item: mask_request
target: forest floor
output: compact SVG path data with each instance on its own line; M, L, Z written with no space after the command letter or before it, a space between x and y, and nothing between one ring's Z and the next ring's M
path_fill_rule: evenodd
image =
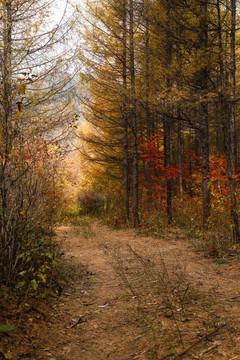
M225 263L217 262L196 251L191 241L186 241L180 230L173 229L163 235L162 239L141 236L134 230L112 230L96 222L90 227L62 226L57 229L56 239L62 247L74 279L58 298L41 304L32 302L24 303L24 316L14 304L9 321L15 324L14 332L4 334L0 340L0 359L73 360L137 360L213 359L240 360L240 273L239 258L234 256Z

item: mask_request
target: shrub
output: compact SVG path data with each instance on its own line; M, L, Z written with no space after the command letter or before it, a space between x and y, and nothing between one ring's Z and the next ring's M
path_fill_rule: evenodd
M96 193L96 192L89 190L87 191L83 191L79 193L77 200L77 207L79 215L100 215L106 208L107 203L106 198L104 195Z

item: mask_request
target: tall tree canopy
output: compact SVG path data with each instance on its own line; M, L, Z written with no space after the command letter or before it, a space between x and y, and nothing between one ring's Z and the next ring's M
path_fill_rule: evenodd
M82 55L86 62L85 74L86 86L83 111L85 118L91 125L91 132L80 135L83 148L90 144L92 149L89 161L101 164L102 171L109 180L118 178L123 192L126 218L132 218L135 226L139 224L139 212L156 208L166 213L168 222L176 221L177 210L185 200L185 206L194 199L202 207L202 229L207 230L215 218L214 214L229 210L233 239L239 242L239 229L236 192L238 188L237 174L238 156L238 93L236 65L238 49L238 13L235 1L223 1L193 0L187 1L166 0L147 1L128 0L114 1L105 0L90 2L81 14L87 24L84 35L85 50ZM216 196L221 203L220 207L216 202Z

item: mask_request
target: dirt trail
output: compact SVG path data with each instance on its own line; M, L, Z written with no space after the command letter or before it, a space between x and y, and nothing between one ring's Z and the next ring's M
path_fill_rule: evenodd
M114 258L120 259L127 244L149 259L159 254L164 257L164 261L171 270L176 264L186 269L186 275L191 284L203 295L211 298L215 304L209 311L208 317L214 317L226 322L226 326L207 340L202 341L199 337L204 335L197 333L197 325L193 315L191 320L184 331L189 331L189 343L186 343L185 348L200 339L199 344L192 350L187 352L181 359L215 359L240 360L240 272L238 261L234 259L231 263L219 265L215 264L212 259L208 259L194 252L190 245L172 234L169 238L162 240L137 236L134 230L111 230L95 222L93 229L95 236L87 239L73 233L71 227L60 227L57 231L58 240L63 242L63 246L66 258L76 265L83 266L88 269L88 277L79 278L69 292L62 295L60 301L56 306L49 327L48 338L44 338L43 359L83 360L172 359L175 350L171 351L172 341L168 343L169 352L164 349L161 356L156 357L157 352L153 351L153 335L142 321L142 315L136 311L138 305L137 297L128 295L126 290L120 285L121 281L113 267ZM199 307L199 319L203 316ZM176 353L180 353L182 349L178 348Z

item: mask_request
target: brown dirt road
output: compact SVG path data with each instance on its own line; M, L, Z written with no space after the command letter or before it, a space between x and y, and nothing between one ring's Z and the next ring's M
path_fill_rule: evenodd
M183 239L180 231L172 230L161 239L140 236L133 230L112 230L95 221L90 233L95 236L85 236L81 229L64 226L58 228L56 240L61 243L67 260L72 266L75 280L49 308L52 313L39 309L29 308L25 315L24 321L30 324L31 334L22 333L15 347L20 351L6 350L11 340L11 334L6 336L4 340L6 344L2 353L2 359L63 360L166 360L182 359L225 360L240 360L240 275L239 260L235 257L226 264L217 265L214 260L194 251L192 244ZM30 351L25 351L27 342Z
M87 239L73 233L70 227L59 227L58 232L58 238L62 240L66 258L76 265L83 266L88 270L88 277L79 278L69 293L65 293L55 308L55 319L49 331L46 349L46 359L81 360L174 359L178 353L182 359L213 359L240 360L240 276L239 261L235 259L226 264L216 265L214 261L194 252L190 243L186 243L173 234L163 240L138 236L134 230L111 230L95 222L93 229L95 236ZM191 316L180 324L181 330L184 335L183 344L179 345L177 339L175 344L174 340L175 334L169 341L169 334L164 329L170 316L166 313L159 315L160 309L142 311L143 307L139 310L138 293L136 297L121 286L122 280L116 273L116 263L128 272L128 267L124 262L127 255L126 248L129 245L147 259L156 258L159 253L171 274L171 269L177 266L184 270L184 274L193 288L200 294L200 299L191 304ZM152 316L159 317L157 330L144 321ZM213 332L220 324L220 330L205 339L203 335ZM146 306L156 305L156 297L152 295L152 303L148 302ZM172 326L172 333L176 332L176 322ZM184 349L191 347L193 343L197 343L184 354ZM137 279L130 279L133 283Z

